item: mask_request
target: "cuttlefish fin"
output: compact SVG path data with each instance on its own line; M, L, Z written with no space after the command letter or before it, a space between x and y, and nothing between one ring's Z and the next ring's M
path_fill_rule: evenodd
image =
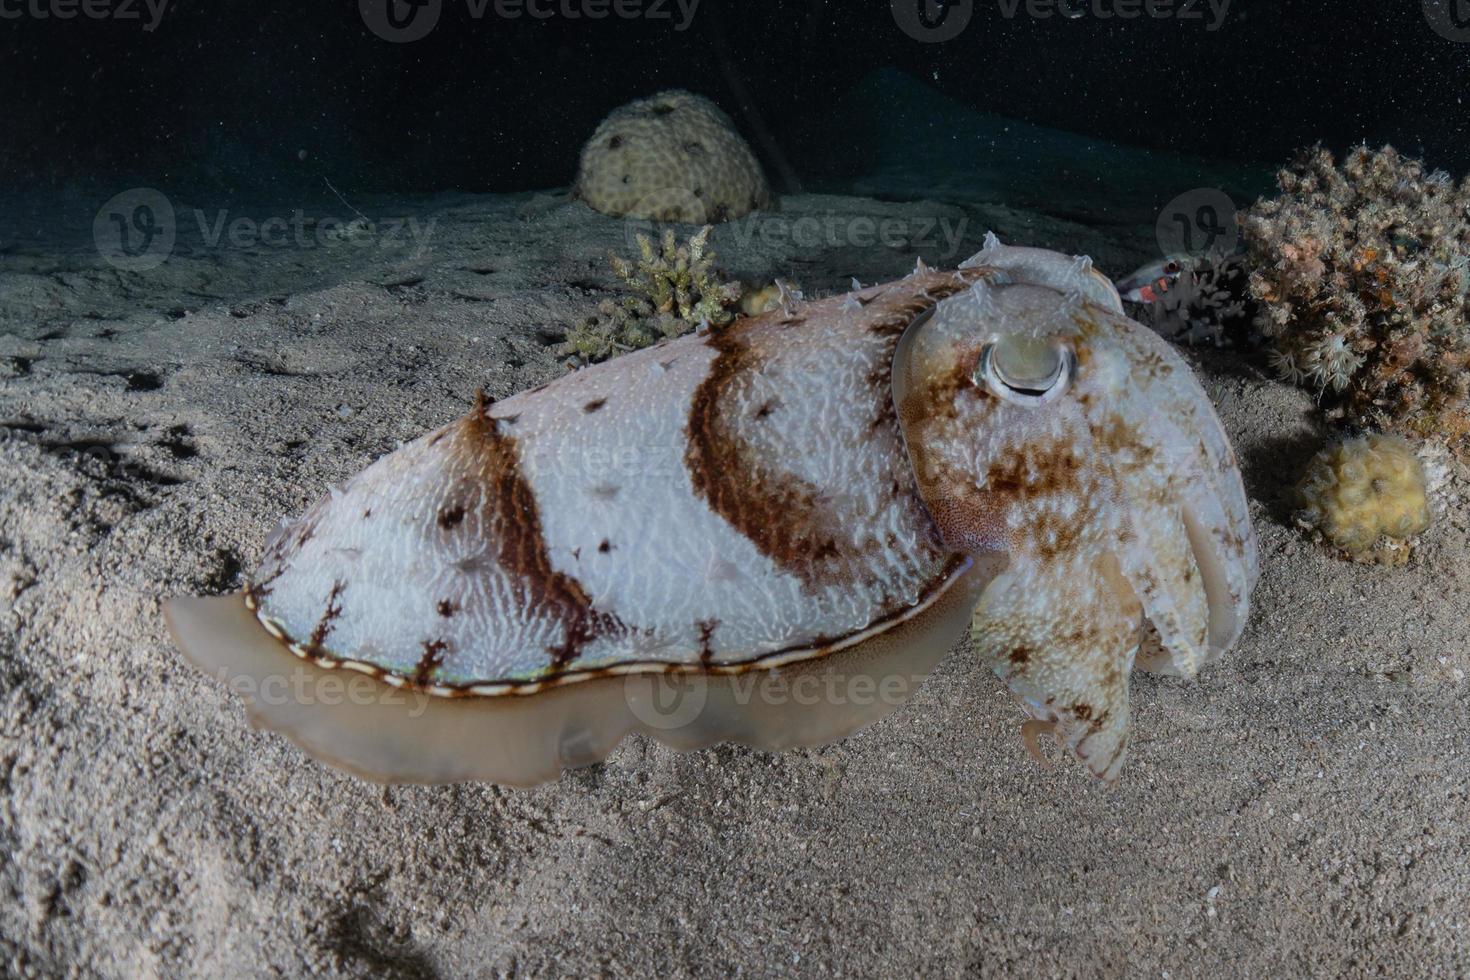
M1110 553L1096 556L1058 556L1043 562L1014 562L986 591L972 616L972 641L978 653L1007 684L1031 719L1022 726L1022 739L1033 757L1040 757L1036 737L1049 731L1097 777L1108 782L1116 778L1126 758L1130 726L1128 678L1138 646L1141 606Z

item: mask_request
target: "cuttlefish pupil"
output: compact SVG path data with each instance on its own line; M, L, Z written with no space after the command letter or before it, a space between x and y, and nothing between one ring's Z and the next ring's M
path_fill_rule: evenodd
M1075 372L1075 356L1070 349L1052 340L1021 335L1008 335L990 342L983 348L977 364L975 380L998 397L1020 404L1035 405L1051 401L1066 391Z

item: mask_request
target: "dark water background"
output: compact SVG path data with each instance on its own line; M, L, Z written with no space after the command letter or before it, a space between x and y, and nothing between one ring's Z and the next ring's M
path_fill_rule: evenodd
M610 108L662 88L681 87L709 95L737 119L781 189L863 166L873 134L859 125L815 141L826 110L881 67L895 69L967 107L1120 143L1275 166L1300 146L1390 142L1458 175L1470 169L1470 0L1350 0L1334 3L1235 0L1222 10L1186 0L1149 7L1141 0L1073 0L1074 19L1042 0L978 0L925 11L923 0L699 0L618 0L471 0L390 0L415 41L385 41L375 0L172 0L158 17L140 0L0 0L0 191L101 179L267 192L331 179L346 192L521 191L570 183L580 145ZM885 122L887 139L921 141L929 159L952 135L917 110Z

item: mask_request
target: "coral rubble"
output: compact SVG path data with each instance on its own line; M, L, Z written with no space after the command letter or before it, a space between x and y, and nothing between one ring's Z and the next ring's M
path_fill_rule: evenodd
M1313 389L1351 424L1442 442L1461 453L1470 453L1470 181L1458 183L1387 146L1376 152L1360 146L1349 153L1339 168L1329 152L1318 147L1278 174L1279 197L1258 201L1240 220L1250 266L1250 292L1262 307L1257 323L1270 344L1272 363L1283 377Z

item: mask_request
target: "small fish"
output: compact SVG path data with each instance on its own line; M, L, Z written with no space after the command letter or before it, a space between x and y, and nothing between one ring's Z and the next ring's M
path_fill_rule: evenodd
M1127 276L1117 281L1115 285L1124 302L1146 304L1155 302L1175 286L1185 269L1185 259L1179 256L1170 256L1143 266Z

